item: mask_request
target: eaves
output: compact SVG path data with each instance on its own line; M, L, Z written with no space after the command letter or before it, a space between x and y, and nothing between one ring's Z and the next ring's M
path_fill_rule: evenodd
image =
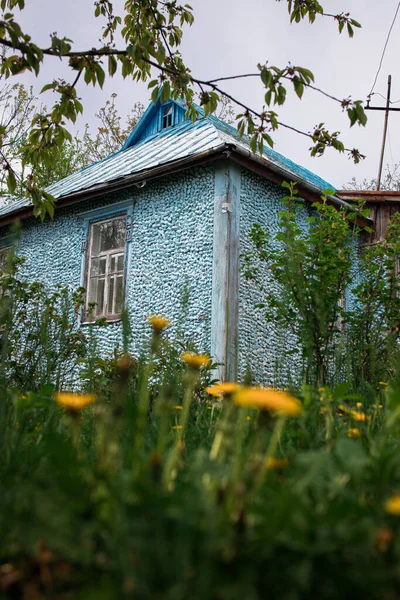
M147 169L78 191L57 199L56 204L56 209L64 207L129 187L179 172L185 169L205 165L220 159L228 158L279 185L284 181L294 181L298 183L299 195L305 199L314 202L321 201L322 190L262 156L255 155L250 151L231 143L222 142L221 144L205 152L169 162L159 166ZM15 221L28 218L33 216L33 206L26 206L0 216L0 227L5 226ZM355 207L335 196L328 195L326 200L339 208L344 208L353 212ZM362 217L356 217L357 224L363 227L372 225L372 220Z

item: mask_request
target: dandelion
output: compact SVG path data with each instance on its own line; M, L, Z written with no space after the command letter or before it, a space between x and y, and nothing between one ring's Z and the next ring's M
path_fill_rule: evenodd
M251 421L252 420L250 416L246 416L246 420L249 421Z
M400 515L400 494L396 494L396 495L390 497L385 503L384 508L387 513L394 515Z
M327 407L323 406L325 407L321 407L320 410L320 414L323 414L327 413L327 409L328 411Z
M286 393L278 390L252 387L240 388L232 397L233 401L240 406L247 406L269 411L274 412L280 412L285 414L288 416L296 416L302 413L302 407L300 403L297 399Z
M175 430L179 430L183 429L183 426L181 425L176 425L171 427L173 428L171 429Z
M165 328L167 328L170 323L169 319L163 316L159 315L151 315L147 317L147 320L152 327L155 335L160 335Z
M280 459L272 457L267 458L267 469L270 470L281 470L286 468L290 465L287 458Z
M361 436L361 433L359 429L355 428L350 428L347 433L347 436L350 438L356 438Z
M136 362L135 359L128 354L126 353L118 360L117 365L118 368L121 375L124 374L129 374L129 373L133 368Z
M235 392L238 391L241 386L234 382L226 382L224 383L217 383L211 386L205 388L205 390L208 394L218 398L225 396L230 395Z
M54 396L55 400L59 405L72 412L77 413L87 406L91 404L95 401L95 394L77 394L70 392L57 392Z
M361 409L363 405L362 404L361 402L357 402L356 404L356 408L359 409Z
M345 413L349 413L351 411L348 408L341 404L337 406L337 411L343 414Z
M379 384L379 385L383 386L387 386L388 385L387 382L380 381Z
M173 407L175 408L174 409L179 411L182 410L182 406L181 405L177 405Z
M204 366L208 366L210 363L210 359L207 355L203 354L199 354L191 352L184 352L181 356L182 360L191 368L195 370L200 370Z
M360 413L355 411L351 411L351 415L354 420L359 422L363 422L366 421L369 417L364 413Z

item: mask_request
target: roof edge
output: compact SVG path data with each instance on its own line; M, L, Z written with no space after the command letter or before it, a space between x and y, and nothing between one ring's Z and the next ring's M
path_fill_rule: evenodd
M150 169L141 171L101 184L96 185L70 194L56 199L55 208L57 209L118 190L146 181L170 175L193 166L198 166L226 157L226 144L223 143L218 146L203 153L180 159L154 167ZM28 206L24 206L0 216L0 228L13 222L33 216L33 205Z

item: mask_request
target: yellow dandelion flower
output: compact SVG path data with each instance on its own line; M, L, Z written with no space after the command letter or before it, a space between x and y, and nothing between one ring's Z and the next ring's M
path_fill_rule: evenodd
M337 406L337 411L340 411L342 413L348 413L351 411L348 408L341 404Z
M184 427L181 425L175 425L177 426L173 426L172 429L175 430L180 430Z
M147 320L152 327L154 332L156 335L160 335L162 331L166 328L167 328L170 323L169 319L163 316L159 315L151 315L147 317Z
M325 407L321 407L320 410L320 414L325 414L327 411L328 410L327 407L323 406Z
M361 402L357 402L356 405L357 409L361 409L363 405Z
M272 457L269 457L267 461L267 469L270 470L281 470L288 467L289 463L287 458L280 459Z
M369 417L364 413L360 413L355 411L351 411L351 415L354 420L357 421L362 422L366 421Z
M296 416L302 413L302 407L299 401L287 393L274 389L250 387L243 387L236 392L232 397L234 402L240 406L248 406L274 412L282 412L289 416Z
M54 396L57 403L61 406L72 412L78 412L95 401L95 394L77 394L70 392L57 392Z
M249 421L251 421L252 420L250 416L246 416L246 420Z
M181 356L182 360L191 368L195 370L199 370L202 366L208 366L211 362L209 357L204 354L199 354L191 352L184 352Z
M226 382L224 383L217 383L211 386L205 388L205 390L208 394L218 398L229 395L237 391L241 386L234 382Z
M379 385L383 386L387 386L388 384L388 383L381 381L380 380Z
M182 410L182 406L181 405L178 405L174 406L174 409L180 411L178 410Z
M356 438L361 436L361 433L359 429L355 428L350 428L347 433L347 436L350 438Z
M319 387L321 388L318 388L318 392L320 393L324 392L324 388L323 387Z
M388 499L385 503L384 508L387 513L394 515L400 515L400 494L396 494Z

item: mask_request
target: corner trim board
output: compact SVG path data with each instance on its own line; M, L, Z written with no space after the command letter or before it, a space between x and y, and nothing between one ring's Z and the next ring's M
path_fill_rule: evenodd
M235 380L237 376L238 316L239 260L239 228L241 173L241 167L232 161L224 160L216 163L215 178L214 208L213 255L211 333L211 355L216 362L222 363L217 370L217 375L222 381L229 380Z

